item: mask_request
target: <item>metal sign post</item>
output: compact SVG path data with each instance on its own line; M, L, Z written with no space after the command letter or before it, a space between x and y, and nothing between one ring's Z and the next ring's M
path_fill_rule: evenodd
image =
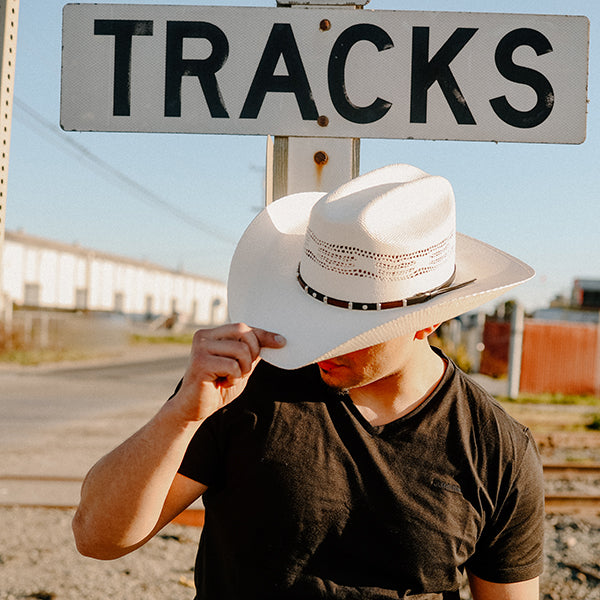
M7 188L13 97L19 4L19 0L4 0L0 5L0 32L2 42L0 46L0 315L10 308L5 305L2 282L3 278L3 251L5 232L5 220Z
M288 194L306 191L330 191L359 175L360 140L356 138L304 138L279 136L274 138L268 137L267 150L266 205Z
M360 138L306 138L277 136L273 139L270 135L267 142L266 205L286 195L304 191L319 191L328 192L359 175L360 165ZM325 5L338 8L359 9L370 0L350 0L278 0L277 5L302 7ZM330 121L328 115L319 115L317 123L325 129ZM326 30L329 22L324 18L321 25L321 30Z

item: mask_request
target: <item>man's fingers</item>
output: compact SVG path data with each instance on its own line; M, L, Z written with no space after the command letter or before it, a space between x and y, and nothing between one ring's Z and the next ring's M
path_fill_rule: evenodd
M259 341L253 329L249 328L241 333L238 339L240 343L246 344L250 352L252 362L257 359L260 353L261 346ZM240 324L240 329L242 326Z
M211 330L205 330L205 338L223 340L227 339L240 341L246 343L250 348L253 359L258 357L261 347L278 348L285 346L286 342L285 338L281 335L275 332L271 332L263 329L250 327L243 323L237 323L235 324L230 324Z
M224 325L214 329L197 331L195 335L192 350L193 371L203 379L217 381L225 381L229 383L238 378L243 377L251 373L260 355L260 351L262 347L277 348L285 346L285 339L278 334L261 329L250 327L242 323Z
M258 350L262 347L278 348L284 346L286 342L284 337L274 332L270 332L263 329L250 327L243 323L236 323L234 324L229 324L213 329L197 331L197 334L203 339L233 339L242 340L251 345L253 351ZM257 347L254 340L256 340Z
M218 387L231 387L235 382L243 377L244 373L239 362L233 358L229 358L221 356L213 359L214 384Z
M260 354L261 347L278 348L283 347L286 343L285 338L279 334L256 328L250 328L243 324L237 324L235 333L240 333L238 340L227 347L232 353L230 356L236 359L240 370L240 374L232 372L228 376L223 374L214 382L218 387L227 388L235 384L235 379L248 374L252 369ZM223 352L226 346L221 346ZM244 352L248 349L248 355ZM222 344L225 340L220 340Z
M228 361L224 362L225 365L230 364L229 360L237 364L240 370L240 375L247 373L251 370L254 361L258 355L258 351L254 352L248 343L242 340L232 340L219 339L215 340L210 340L205 342L203 349L207 356L206 360L229 359Z
M236 359L240 365L242 373L245 374L251 371L254 362L259 356L262 347L277 348L283 347L287 341L281 335L255 328L243 329L244 325L239 327L241 328L231 334L240 336L234 340L221 338L209 343L207 348L213 354L225 356Z
M285 345L285 341L280 335L260 329L250 327L242 323L225 325L212 329L198 330L194 335L190 359L181 390L182 403L187 414L191 415L188 419L196 421L209 415L220 406L232 400L242 392L249 376L259 360L261 347L279 348Z
M253 331L256 336L261 347L278 348L285 346L286 342L285 338L282 335L264 330L262 329L254 328Z

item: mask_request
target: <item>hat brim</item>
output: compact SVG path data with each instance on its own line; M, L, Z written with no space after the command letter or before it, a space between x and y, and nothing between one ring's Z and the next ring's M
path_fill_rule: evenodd
M230 319L283 335L288 342L283 349L263 349L260 356L271 364L286 369L293 369L390 340L445 321L478 307L533 277L533 269L518 259L479 240L457 233L456 248L456 284L475 279L471 284L435 297L422 304L388 310L363 312L327 305L309 296L299 285L296 276L304 245L304 236L312 207L324 194L319 192L308 192L288 196L276 201L255 218L242 236L232 259L228 282L228 304Z

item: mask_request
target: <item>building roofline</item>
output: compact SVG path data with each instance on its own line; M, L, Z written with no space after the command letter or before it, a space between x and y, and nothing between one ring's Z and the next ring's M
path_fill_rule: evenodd
M600 279L584 278L575 279L574 286L587 291L600 291Z
M169 268L159 264L145 260L136 259L115 254L82 246L77 243L68 243L44 238L20 231L15 231L5 230L5 239L12 242L25 244L31 246L88 257L91 256L102 259L131 266L134 266L157 270L166 273L188 277L215 284L224 285L224 282L218 279L205 276L176 269Z

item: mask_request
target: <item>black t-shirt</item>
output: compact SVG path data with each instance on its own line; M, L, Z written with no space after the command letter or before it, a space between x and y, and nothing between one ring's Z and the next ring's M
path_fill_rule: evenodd
M464 566L484 580L503 583L527 580L541 574L543 557L543 481L540 459L530 432L512 418L485 392L449 361L446 373L430 397L411 413L383 426L370 426L349 398L330 389L322 382L316 365L288 372L260 362L241 397L208 418L192 440L179 472L208 486L203 497L206 513L196 564L197 599L314 599L375 600L425 594L422 598L456 598Z

